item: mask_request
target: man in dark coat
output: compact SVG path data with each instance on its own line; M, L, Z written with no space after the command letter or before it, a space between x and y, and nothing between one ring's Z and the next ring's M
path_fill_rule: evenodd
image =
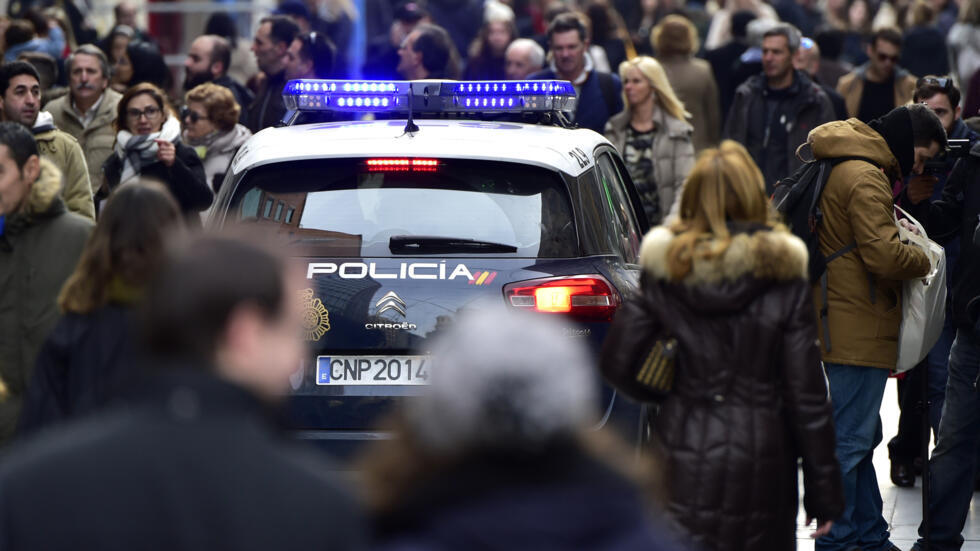
M58 319L56 299L64 282L73 271L93 225L91 221L68 211L60 195L62 182L60 173L53 163L41 159L38 146L28 129L18 123L0 122L0 250L0 446L10 438L16 425L23 397L41 344Z
M618 76L596 70L590 57L587 53L590 45L586 28L577 15L570 13L560 15L554 19L548 29L548 36L551 61L551 65L548 69L531 75L529 79L553 80L568 80L574 85L578 101L573 120L578 126L602 133L609 118L623 110L622 87Z
M241 109L240 123L247 124L248 109L254 99L254 95L245 86L231 78L227 73L231 63L231 46L225 38L214 35L204 35L197 38L192 42L184 64L186 72L183 88L185 92L201 84L212 82L230 90Z
M13 449L0 466L0 548L7 549L320 549L345 550L362 548L363 528L358 507L322 460L284 438L268 415L273 399L286 393L290 374L302 360L302 312L286 262L268 249L225 236L201 236L187 240L172 250L145 296L140 331L156 368L126 406L80 422L55 428ZM50 529L51 519L58 519L57 529Z
M252 50L255 55L258 66L266 78L258 94L248 109L247 126L254 134L265 128L273 126L279 122L285 113L285 106L281 95L286 83L285 71L288 48L299 33L299 27L287 16L277 15L262 19L253 42Z
M771 194L777 181L792 174L802 163L795 154L798 146L805 142L809 131L824 123L835 119L833 107L825 93L802 72L794 69L793 58L801 43L800 32L788 24L780 24L765 32L763 40L763 73L755 76L739 86L725 126L724 137L741 143L750 153L764 175L767 194Z

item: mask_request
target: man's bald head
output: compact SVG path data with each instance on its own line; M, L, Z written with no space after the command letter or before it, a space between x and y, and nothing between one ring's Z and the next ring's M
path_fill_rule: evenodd
M801 44L794 57L793 63L795 68L803 71L811 77L815 75L819 69L820 59L820 52L819 47L815 41L807 38L803 38Z
M545 53L542 47L534 41L526 38L522 38L513 41L508 47L505 54L507 78L513 80L521 80L542 69L545 61Z

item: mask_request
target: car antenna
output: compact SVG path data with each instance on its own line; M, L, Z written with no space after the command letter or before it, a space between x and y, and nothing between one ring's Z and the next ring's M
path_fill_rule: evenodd
M408 102L408 116L405 128L402 135L403 136L407 134L411 137L420 130L419 126L414 122L413 111L414 104L413 99L410 94Z

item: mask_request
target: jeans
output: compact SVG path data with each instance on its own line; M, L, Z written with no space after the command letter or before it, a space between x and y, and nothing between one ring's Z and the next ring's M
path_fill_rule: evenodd
M889 372L878 368L824 363L833 405L837 442L836 449L841 468L846 506L842 516L834 521L833 527L828 535L817 540L814 548L818 551L842 551L858 546L864 551L879 551L890 549L888 526L882 515L882 501L872 460L874 449L882 441L882 427L879 413Z
M930 523L929 541L931 551L959 550L964 540L961 536L973 496L978 444L980 440L980 397L974 385L980 372L980 343L971 332L961 330L957 332L950 356L946 395L937 444L933 451L929 466L929 473L931 484L929 499ZM925 542L925 525L920 525L919 531L920 539L914 549L920 549Z

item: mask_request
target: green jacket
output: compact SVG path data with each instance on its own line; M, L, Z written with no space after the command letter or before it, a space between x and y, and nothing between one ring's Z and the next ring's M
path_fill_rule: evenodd
M22 400L40 347L59 317L56 299L65 281L74 270L93 225L91 221L68 211L58 193L61 188L61 173L50 161L42 159L40 176L33 185L22 209L6 217L0 237L0 445L8 441L16 426Z
M97 109L93 120L88 127L84 127L72 107L70 94L51 101L46 107L51 114L57 128L72 135L80 144L84 152L93 192L97 192L103 186L103 177L101 169L107 158L112 155L116 134L114 126L117 116L117 107L122 95L108 87L104 93L102 101Z
M35 133L34 135L43 158L50 160L60 171L64 180L64 187L62 193L67 209L95 221L95 212L93 196L88 167L81 147L76 139L67 133L55 128Z

